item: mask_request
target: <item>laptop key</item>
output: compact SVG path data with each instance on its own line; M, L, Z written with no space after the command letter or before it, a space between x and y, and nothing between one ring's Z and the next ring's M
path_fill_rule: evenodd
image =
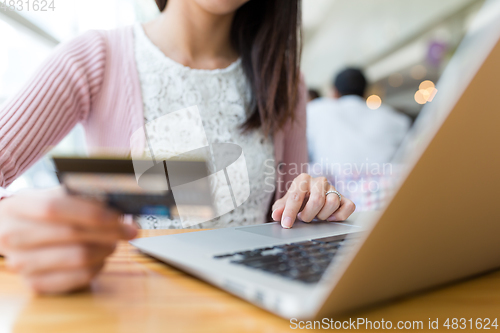
M304 249L312 248L317 246L319 244L314 243L310 241L306 241L306 242L295 243L289 244L295 248Z
M224 254L222 255L216 255L212 257L215 259L219 259L231 257L235 254Z
M264 263L275 262L279 262L279 256L275 255L270 255L268 256L252 257L246 258L239 260L231 261L231 263L244 264L251 263L255 263L259 262Z
M298 247L298 246L290 244L286 244L282 245L274 246L275 249L279 249L288 250L297 249Z
M245 251L239 252L235 254L241 255L245 257L260 256L262 251L263 250L256 249L258 250Z
M262 268L264 270L268 272L279 274L283 274L289 271L289 270L293 268L291 267L286 263L281 263L277 264L269 264Z
M262 269L275 267L276 265L280 263L276 261L267 262L259 261L251 261L253 262L248 262L242 263L242 265L258 269Z

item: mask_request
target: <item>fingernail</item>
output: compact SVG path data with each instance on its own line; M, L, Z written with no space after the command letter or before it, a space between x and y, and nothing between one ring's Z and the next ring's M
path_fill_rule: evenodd
M302 221L303 221L301 217L301 213L300 211L297 215L298 218Z
M276 221L277 220L274 216L274 214L277 209L276 209L274 210L273 210L271 215L272 219Z
M336 217L335 216L331 216L326 220L331 222L333 221L336 221Z
M292 218L288 217L285 217L282 221L281 223L283 228L289 229L291 228L293 223Z

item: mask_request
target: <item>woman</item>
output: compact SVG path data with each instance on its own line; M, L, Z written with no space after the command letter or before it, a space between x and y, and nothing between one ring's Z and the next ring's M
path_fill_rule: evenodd
M131 135L148 122L171 112L197 104L209 142L235 142L241 146L246 156L251 191L250 197L236 214L227 214L211 222L207 226L225 226L240 222L251 224L265 222L267 208L273 197L273 192L265 189L264 165L271 160L278 168L273 182L277 185L272 217L286 228L291 228L297 216L306 223L315 218L342 221L354 211L354 204L336 193L334 187L323 178L314 179L300 172L300 166L306 162L305 115L306 90L299 73L299 44L300 0L168 0L156 0L162 13L159 18L146 24L109 31L92 31L60 47L23 91L6 105L0 116L0 186L5 187L45 153L45 148L54 145L65 136L76 123L83 122L91 155L103 147L125 156L139 152L149 153L144 140L134 140ZM134 238L137 232L132 226L121 224L119 215L98 203L68 196L60 189L46 191L29 191L0 200L0 251L6 256L8 266L25 277L34 290L44 293L61 293L87 285L103 265L104 259L112 252L117 240ZM162 130L147 131L154 150L162 148ZM164 221L164 227L171 227L175 221ZM174 123L169 130L176 130Z

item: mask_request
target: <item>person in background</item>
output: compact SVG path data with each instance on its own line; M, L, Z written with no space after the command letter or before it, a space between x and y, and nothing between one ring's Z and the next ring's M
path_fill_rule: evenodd
M321 96L318 90L314 89L309 89L308 92L308 102L310 102L316 99L321 97Z
M362 71L355 68L347 68L339 73L334 80L333 89L334 98L320 98L309 103L307 109L307 133L310 162L323 165L337 163L341 165L365 163L385 163L390 162L405 136L411 124L410 118L384 105L375 110L369 109L364 98L367 85L367 81Z

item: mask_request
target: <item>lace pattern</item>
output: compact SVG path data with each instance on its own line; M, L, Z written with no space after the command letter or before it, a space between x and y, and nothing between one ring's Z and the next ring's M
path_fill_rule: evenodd
M251 91L242 67L240 59L223 69L209 70L192 69L182 65L165 56L147 37L141 25L137 24L134 29L135 39L135 54L143 98L144 114L149 144L156 155L166 157L174 155L179 152L172 151L168 141L162 133L176 131L175 136L180 139L175 143L178 150L189 150L192 139L181 124L183 119L167 124L150 122L163 116L188 107L197 106L200 114L208 143L234 143L241 146L245 155L250 183L250 196L241 206L224 215L193 227L212 228L257 224L266 222L266 213L272 198L275 179L274 166L274 150L272 138L268 138L260 131L242 134L239 126L247 119L247 113L251 100ZM181 221L158 216L137 216L136 221L145 229L182 228ZM235 178L243 181L248 176L241 174ZM145 155L151 155L150 147L145 147Z

